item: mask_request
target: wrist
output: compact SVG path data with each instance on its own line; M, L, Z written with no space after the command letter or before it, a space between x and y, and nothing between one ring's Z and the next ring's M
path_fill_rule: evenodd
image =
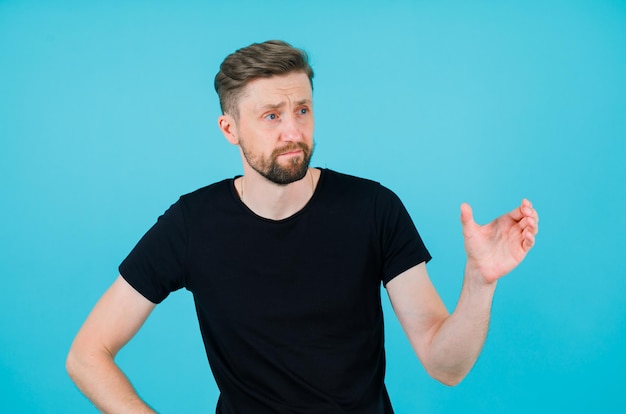
M480 289L495 290L497 284L498 278L493 276L483 268L481 267L475 262L471 260L466 261L465 276L465 283L470 284L474 288Z

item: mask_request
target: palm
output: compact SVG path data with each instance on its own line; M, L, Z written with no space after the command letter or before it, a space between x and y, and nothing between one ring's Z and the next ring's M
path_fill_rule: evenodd
M465 203L462 207L462 219L465 247L469 264L475 267L487 282L494 282L511 271L523 260L534 243L534 238L537 231L538 216L529 201L524 200L521 205L509 213L499 217L487 225L481 226L475 223L473 219L471 207Z

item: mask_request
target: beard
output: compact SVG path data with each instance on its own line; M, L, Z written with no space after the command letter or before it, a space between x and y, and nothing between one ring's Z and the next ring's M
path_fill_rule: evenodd
M313 147L309 147L305 143L299 142L286 145L273 151L269 157L265 158L251 154L244 145L241 145L242 152L249 165L257 172L269 181L279 185L286 185L300 180L306 176L313 151ZM280 164L277 159L280 155L293 150L302 150L303 157L292 157L287 160L285 164Z

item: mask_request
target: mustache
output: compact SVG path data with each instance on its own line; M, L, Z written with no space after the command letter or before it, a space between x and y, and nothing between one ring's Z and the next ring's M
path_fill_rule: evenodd
M309 155L310 149L305 143L299 142L297 143L291 143L279 148L275 149L272 154L272 158L278 157L278 156L287 152L289 152L297 150L302 150L305 155Z

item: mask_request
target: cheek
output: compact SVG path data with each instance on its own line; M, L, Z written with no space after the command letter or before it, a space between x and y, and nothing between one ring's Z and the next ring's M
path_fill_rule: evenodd
M313 136L314 128L314 124L311 119L311 121L306 123L307 124L303 126L303 132L306 136L310 138Z
M256 159L260 159L265 158L271 156L273 150L275 149L273 144L276 140L272 137L258 135L252 136L248 136L240 138L240 145L245 152Z

